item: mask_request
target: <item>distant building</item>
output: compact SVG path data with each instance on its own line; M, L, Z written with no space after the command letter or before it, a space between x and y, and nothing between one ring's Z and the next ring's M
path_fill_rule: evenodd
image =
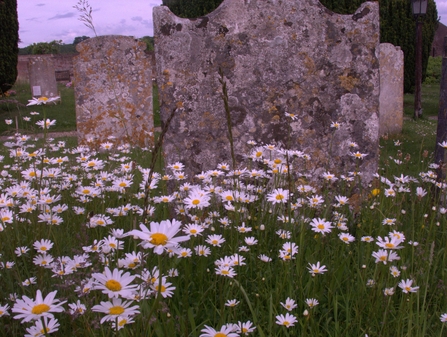
M447 35L447 26L439 22L438 28L437 28L432 45L431 56L435 57L439 56L443 56L443 51L444 39Z

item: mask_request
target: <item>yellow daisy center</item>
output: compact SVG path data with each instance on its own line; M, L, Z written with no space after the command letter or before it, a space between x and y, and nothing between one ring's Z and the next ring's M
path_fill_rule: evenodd
M120 291L122 288L121 283L117 281L112 279L110 280L108 280L105 284L106 288L112 291Z
M288 326L290 325L290 322L286 321L285 322L284 320L283 325Z
M47 304L43 303L41 304L36 305L31 309L32 314L39 315L50 310L50 308Z
M386 261L386 258L388 257L384 256L380 256L379 260L380 259L382 261Z
M122 182L118 185L121 187L125 187L128 185L124 182Z
M44 96L40 97L39 96L38 101L44 102L48 101L48 98Z
M188 253L184 251L185 252L183 252L180 254L184 257L187 256Z
M161 233L155 233L151 235L151 239L150 242L155 245L166 245L168 238L165 234Z
M276 200L283 200L284 198L284 196L280 194L279 194L277 195L276 196Z
M218 333L213 336L215 337L227 337L227 335L223 333L218 332Z
M118 324L120 326L124 326L127 322L127 320L125 319L123 319L119 321Z
M136 265L136 263L131 263L127 266L130 268L134 268Z
M36 172L34 171L33 171L29 173L30 178L31 177L35 177L36 176Z
M112 315L121 315L125 311L123 307L121 306L114 306L109 309L109 314Z
M193 206L194 205L198 205L200 202L200 200L196 199L192 201Z
M385 247L389 248L393 248L394 246L395 245L391 243L387 243L386 242Z
M411 288L409 287L405 287L405 291L406 289L409 293L411 290Z
M197 230L195 229L191 229L190 232L192 234L196 234L197 232Z
M232 201L233 199L233 197L229 195L228 197L227 195L225 199L228 201Z
M229 273L229 271L227 270L223 270L220 272L224 275L228 275Z
M156 291L158 292L159 290L162 294L163 293L166 291L166 286L165 288L162 284L161 288L160 286L156 286Z
M322 224L318 224L317 228L321 230L322 230L326 227Z
M274 162L276 164L280 164L282 162L281 159L275 159Z

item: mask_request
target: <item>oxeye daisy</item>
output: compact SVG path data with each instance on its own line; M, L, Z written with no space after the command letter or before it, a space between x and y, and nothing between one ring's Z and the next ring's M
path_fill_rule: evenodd
M401 281L398 285L402 290L403 293L410 293L417 292L419 288L418 286L414 287L412 287L413 280L408 279L406 280L401 280Z
M323 235L327 233L330 233L334 226L332 226L331 222L327 221L324 219L318 218L316 218L312 220L310 224L312 230L317 233L322 233Z
M288 200L289 196L289 192L290 191L279 188L278 189L274 189L273 192L268 194L267 196L267 200L274 204L281 203L286 203Z
M237 325L237 329L236 331L237 333L247 335L252 332L257 328L255 327L254 327L252 321L242 322L239 321Z
M337 236L339 236L340 240L342 240L344 243L349 244L349 243L354 241L355 239L355 237L347 233L341 233Z
M125 297L129 296L132 292L136 290L138 286L129 284L134 280L136 276L132 275L128 272L123 274L122 270L115 269L112 271L107 267L105 267L104 273L93 273L92 276L95 281L94 290L102 290L103 293L108 295L110 299L111 298L120 296Z
M8 309L9 311L9 305L7 304L3 306L0 305L0 317L5 316L9 316Z
M37 252L38 252L42 253L47 252L53 247L53 242L52 244L51 240L43 239L42 240L34 242L33 246Z
M197 189L193 189L189 192L188 197L183 200L185 207L188 210L192 208L202 209L205 207L207 207L211 204L209 203L210 199L209 193L196 188Z
M312 298L309 298L305 300L305 302L309 307L311 309L318 305L319 303L320 302L316 299Z
M50 292L44 299L40 290L37 290L35 300L32 299L26 296L23 296L22 299L17 299L12 309L12 312L18 314L13 318L18 319L22 319L22 323L27 322L34 320L38 320L43 317L48 317L53 318L53 312L63 312L64 308L61 306L67 301L61 302L55 298L57 291Z
M28 328L26 328L26 331L30 334L25 334L25 337L46 336L57 331L60 325L57 319L53 318L48 319L48 317L42 317L43 321L39 320L36 321L34 326L32 326Z
M214 246L221 247L221 244L225 242L226 240L221 236L223 235L212 234L207 237L206 242Z
M92 307L92 311L96 312L105 313L106 315L100 320L101 324L107 321L115 321L119 317L135 315L139 313L139 305L131 306L132 301L123 301L119 298L113 298L111 302L104 302L102 301L100 305L96 305Z
M294 324L298 322L297 318L295 316L288 313L285 314L287 315L280 315L276 316L276 324L285 326L288 328L292 326L294 326Z
M204 227L200 225L196 224L187 224L189 225L185 225L185 227L181 230L186 234L191 236L195 236L202 235L200 234L204 231Z
M173 283L166 282L166 277L162 277L161 284L160 286L160 278L157 278L153 284L151 286L157 296L158 296L159 293L163 298L172 297L173 293L173 292L176 288L171 284Z
M280 303L286 310L291 311L295 308L297 307L296 301L288 297L284 303L280 302Z
M221 275L227 277L232 278L237 275L233 268L228 266L221 265L216 268L215 269L217 275Z
M205 324L204 329L201 330L202 334L198 337L239 337L239 335L238 334L233 332L233 326L229 326L225 325L221 327L222 328L218 331L213 328L206 325Z
M137 237L144 241L142 243L143 248L153 248L154 252L159 255L163 253L165 249L176 247L179 243L185 241L189 240L190 236L184 236L174 237L180 230L181 224L182 223L174 219L172 221L168 220L164 220L159 223L155 222L150 222L150 230L145 225L141 224L140 225L141 230L133 230L127 233L127 235L132 235Z
M310 264L309 262L309 266L308 269L310 273L314 276L317 274L322 274L326 272L327 270L325 265L321 266L319 261L315 264Z
M225 306L232 307L233 307L237 306L240 302L235 299L231 299L233 300L227 300L225 304Z
M211 251L209 247L203 245L199 245L194 248L196 255L202 256L206 256L205 257L211 254Z

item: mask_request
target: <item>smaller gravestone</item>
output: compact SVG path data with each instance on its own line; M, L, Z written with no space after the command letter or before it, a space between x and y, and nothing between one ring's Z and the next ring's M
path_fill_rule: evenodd
M133 146L146 147L153 145L153 120L151 68L150 57L144 52L146 44L131 37L121 36L102 36L86 40L78 44L76 48L80 54L74 60L74 81L78 138L81 143L96 146L109 140L119 144L129 144Z
M403 120L403 96L404 64L404 57L403 52L400 48L388 43L382 43L380 46L380 54L379 58L380 70L380 85L379 108L379 135L382 136L386 134L398 134L402 132Z
M29 78L32 96L35 97L39 97L43 96L48 97L53 97L58 96L57 84L55 74L54 66L52 60L48 57L38 57L29 60L28 66Z

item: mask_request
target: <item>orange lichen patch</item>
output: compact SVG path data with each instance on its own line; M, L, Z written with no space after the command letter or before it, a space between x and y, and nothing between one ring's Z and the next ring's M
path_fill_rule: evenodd
M351 76L343 76L343 75L338 77L340 81L341 86L347 90L350 91L356 86L359 80L358 79Z

